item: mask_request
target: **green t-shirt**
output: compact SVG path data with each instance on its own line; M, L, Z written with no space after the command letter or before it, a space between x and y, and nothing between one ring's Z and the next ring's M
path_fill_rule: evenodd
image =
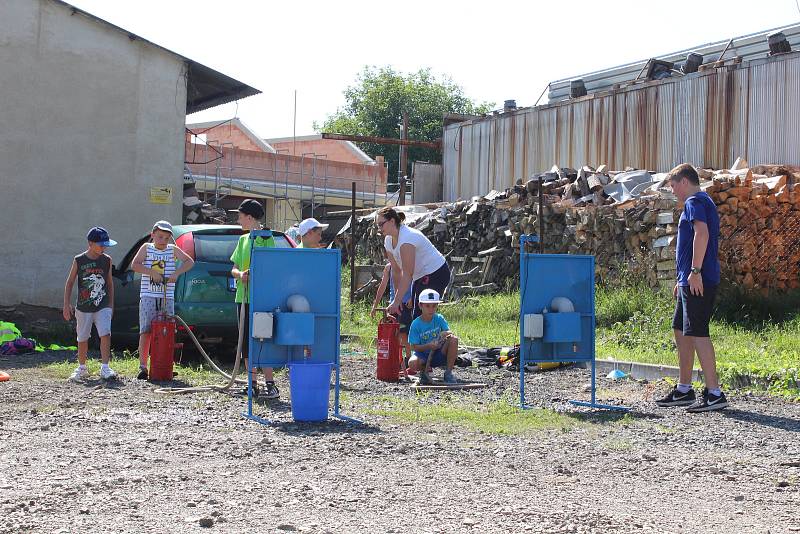
M233 253L230 258L236 267L241 271L247 270L250 266L251 241L249 233L241 235ZM235 303L249 303L249 291L244 283L237 279L236 282L236 288ZM275 247L275 240L271 237L267 238L257 237L255 243L257 247Z

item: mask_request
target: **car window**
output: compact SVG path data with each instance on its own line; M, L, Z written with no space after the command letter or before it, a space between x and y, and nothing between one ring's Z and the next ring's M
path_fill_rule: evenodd
M225 234L221 235L207 234L194 234L195 261L214 262L229 262L238 242L239 235L235 234Z
M196 261L212 262L229 262L238 242L240 236L237 234L194 234L195 257ZM276 248L290 248L291 246L287 239L281 235L273 235Z
M290 248L292 247L285 236L281 235L273 235L273 236L275 243L275 247L278 248Z

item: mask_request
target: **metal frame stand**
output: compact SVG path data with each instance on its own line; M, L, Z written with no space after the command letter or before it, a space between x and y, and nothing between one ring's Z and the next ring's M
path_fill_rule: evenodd
M526 359L525 339L523 337L523 326L525 310L522 302L525 297L524 290L521 286L520 321L520 350L519 354L520 384L520 409L524 410L533 408L525 404L525 368L526 362L535 363L542 363L574 361L568 357L542 360L536 359ZM594 314L590 315L592 332L590 337L591 341L590 357L581 357L582 361L588 359L591 365L591 402L573 400L569 401L572 405L599 409L628 412L630 408L599 403L596 400L596 369L594 329L595 325ZM527 285L526 256L533 254L525 251L525 243L540 243L539 237L535 235L520 235L520 283L522 284L523 276ZM592 256L592 291L594 291L594 259ZM594 307L594 300L592 296L591 302Z
M343 421L364 425L363 421L340 414L340 379L341 367L338 347L340 338L339 334L340 316L339 304L337 300L336 313L315 314L320 318L329 320L334 319L336 324L335 333L335 359L330 363L335 370L334 403L332 416ZM247 368L248 377L247 404L247 410L241 413L245 418L266 426L275 426L277 422L253 414L253 384L254 356L251 348L248 359ZM312 249L295 251L289 251L282 249L267 249L262 250L280 250L279 254L283 253L296 254L300 257L304 254L335 254L337 257L335 262L338 268L341 263L338 250L333 251L323 250L316 251ZM258 237L269 238L273 233L269 230L251 231L250 238L254 240ZM250 289L250 315L254 312L253 284L257 277L258 273L252 273ZM273 367L287 365L292 361L291 356L292 349L289 348L286 362L276 363ZM251 260L250 265L252 270L253 264L253 252L256 246L252 246L250 253ZM251 337L251 332L247 332L247 340L249 344ZM337 299L341 291L337 289L336 293ZM252 315L249 326L252 330ZM266 342L261 340L262 346L266 346ZM329 332L329 338L334 334ZM259 360L261 355L259 350Z

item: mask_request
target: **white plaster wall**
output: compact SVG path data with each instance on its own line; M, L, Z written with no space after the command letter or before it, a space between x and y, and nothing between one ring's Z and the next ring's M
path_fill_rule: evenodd
M160 218L178 222L181 212L186 86L182 59L88 18L50 0L3 0L0 4L0 224L3 258L0 262L0 304L26 303L60 307L64 282L72 256L86 249L86 230L95 225L104 226L121 245L109 250L116 263L130 245ZM163 205L149 203L150 186L172 186L173 204Z

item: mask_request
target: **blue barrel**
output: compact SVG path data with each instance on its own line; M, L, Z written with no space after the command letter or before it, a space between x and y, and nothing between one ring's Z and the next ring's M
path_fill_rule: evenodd
M332 363L304 363L289 363L289 374L292 414L295 421L327 421L328 412L330 385L330 379L332 368Z

